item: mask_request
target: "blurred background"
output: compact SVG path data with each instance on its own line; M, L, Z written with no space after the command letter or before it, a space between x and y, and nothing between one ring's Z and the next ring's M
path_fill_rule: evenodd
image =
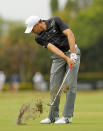
M43 19L47 19L53 16L58 16L66 22L72 30L76 38L76 42L81 50L81 62L78 79L78 90L90 90L103 89L103 58L102 60L103 52L103 12L103 0L32 0L26 1L22 0L0 0L0 58L0 92L12 90L14 91L23 90L38 90L45 91L49 89L49 79L50 73L51 59L50 58L51 54L48 50L43 48L34 41L34 35L32 34L30 35L24 34L25 28L25 21L29 16L33 15L37 15Z

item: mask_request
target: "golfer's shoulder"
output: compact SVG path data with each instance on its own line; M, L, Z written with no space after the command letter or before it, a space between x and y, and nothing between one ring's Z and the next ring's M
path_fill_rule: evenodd
M48 19L48 21L50 21L54 20L56 22L61 21L61 18L57 16L55 16Z
M36 33L34 38L37 39L39 38L39 35L37 34Z
M61 25L63 22L59 17L55 16L56 17L52 17L48 19L48 23L52 26L61 26Z

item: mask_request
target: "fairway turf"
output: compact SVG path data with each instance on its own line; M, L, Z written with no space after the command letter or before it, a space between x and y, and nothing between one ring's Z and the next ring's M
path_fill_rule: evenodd
M48 114L49 107L45 104L47 102L49 101L49 92L38 92L32 91L34 92L20 92L16 93L10 92L5 92L0 94L0 131L44 131L58 131L56 130L63 131L86 131L103 131L103 91L87 91L83 92L79 91L77 92L77 96L75 106L75 110L72 124L57 125L53 124L46 124L44 125L40 124L40 120L45 118ZM40 98L45 102L44 104L44 112L41 116L41 117L35 120L29 120L26 125L16 125L16 121L20 107L21 107L21 105L32 100L32 99ZM63 107L65 100L65 94L62 94L60 108L60 117L62 114Z

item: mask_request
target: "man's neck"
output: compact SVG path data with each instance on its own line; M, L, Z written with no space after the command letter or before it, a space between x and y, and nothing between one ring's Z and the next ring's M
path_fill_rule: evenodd
M42 22L42 27L45 32L47 28L47 27L45 22Z

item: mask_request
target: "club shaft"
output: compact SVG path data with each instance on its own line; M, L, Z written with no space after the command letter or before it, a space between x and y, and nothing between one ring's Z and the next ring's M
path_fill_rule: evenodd
M63 87L63 85L71 69L71 67L66 74L60 87L52 103L51 102L51 106L54 105L55 101L57 98L59 94Z

